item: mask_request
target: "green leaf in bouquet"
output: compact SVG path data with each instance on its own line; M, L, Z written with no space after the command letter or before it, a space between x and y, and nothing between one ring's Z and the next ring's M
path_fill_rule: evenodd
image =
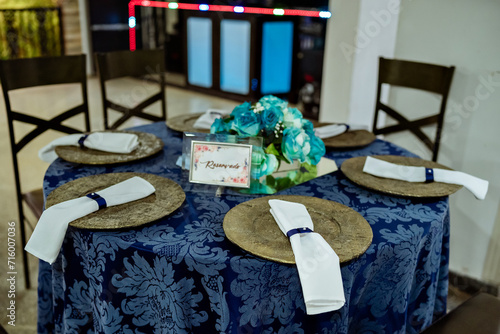
M279 191L285 189L286 189L294 185L293 181L289 178L288 177L285 177L281 178L277 178L276 180L276 184L275 188Z
M279 157L280 153L276 148L274 145L274 143L272 143L265 149L265 153L270 154L277 155L275 156Z
M276 185L276 179L271 175L267 175L265 181L266 185L267 185L271 187L275 187Z
M317 175L317 167L308 163L302 163L300 167L299 171L295 174L292 180L297 184L299 184L310 180L315 178Z

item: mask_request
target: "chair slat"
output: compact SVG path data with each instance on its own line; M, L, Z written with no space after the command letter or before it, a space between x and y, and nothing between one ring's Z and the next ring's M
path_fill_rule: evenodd
M120 51L104 53L97 53L95 57L98 70L101 88L102 102L104 114L104 127L107 129L116 129L131 117L137 117L153 121L165 121L167 117L165 90L165 81L164 77L165 69L165 55L163 50L137 50L135 51ZM160 92L141 101L137 106L130 108L114 102L110 101L107 95L106 82L112 79L130 77L143 77L145 80L157 82L160 90ZM162 113L161 117L155 116L144 112L144 108L160 101ZM108 108L123 113L121 117L112 124L108 124ZM158 80L151 80L157 75Z
M455 67L447 67L439 65L393 59L381 58L379 60L379 75L377 89L377 96L373 130L374 134L387 134L409 130L423 142L432 152L432 160L437 162L441 135L448 94L450 88ZM381 90L382 84L388 84L392 86L406 87L438 94L442 96L438 113L416 120L411 121L400 112L386 105L381 102ZM377 124L380 111L383 111L392 118L396 120L399 124L379 128ZM421 131L421 127L433 124L437 124L435 139L431 140L428 136Z

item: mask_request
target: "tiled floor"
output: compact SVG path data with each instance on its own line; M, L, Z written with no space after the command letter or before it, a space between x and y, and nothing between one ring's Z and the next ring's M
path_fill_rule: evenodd
M36 289L38 260L30 255L31 279L35 287L28 291L24 290L24 279L21 266L21 251L18 246L16 261L17 266L16 305L16 327L7 325L8 318L4 314L10 299L6 298L8 286L3 274L0 282L0 323L6 328L9 333L36 333L36 304L37 296ZM2 200L0 202L0 244L6 245L6 221L18 221L16 208L12 166L5 109L2 96L0 104L0 139L0 154L2 165L0 176L0 188ZM77 96L71 95L72 88L68 85L63 85L56 88L36 88L17 92L11 96L13 108L19 110L32 110L39 115L47 115L48 111L55 110L62 110L75 104L79 101ZM203 111L209 108L230 110L239 103L211 96L194 93L179 88L167 87L167 106L169 118L175 116L186 113ZM55 132L45 134L24 149L20 157L20 162L22 173L22 186L24 190L28 190L41 187L44 174L48 164L39 160L37 156L37 151L46 144L61 135ZM131 79L124 82L116 82L112 84L110 95L125 103L133 105L133 98L154 90L145 82ZM92 130L103 130L102 117L102 110L98 83L96 78L90 77L88 86ZM450 289L449 308L454 308L469 296L457 290ZM2 249L1 253L0 269L2 274L7 272L6 250ZM130 120L123 127L125 128L142 124L147 121L135 120ZM78 124L82 123L81 119L76 119L70 124ZM15 128L21 133L28 130L25 128ZM150 112L159 112L159 107L155 107Z

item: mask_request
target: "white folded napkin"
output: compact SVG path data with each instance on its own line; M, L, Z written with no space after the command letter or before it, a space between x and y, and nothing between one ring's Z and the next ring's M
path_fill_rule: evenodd
M342 123L338 124L332 124L315 128L314 127L314 131L316 136L322 139L337 136L344 133L348 131L363 130L369 129L363 125L357 125L353 124L349 125Z
M77 219L99 210L102 203L102 199L92 199L85 196L63 202L50 207L44 211L38 222L32 235L25 247L26 251L43 260L51 264L56 260L63 242L69 223ZM155 192L155 188L147 181L139 177L133 177L95 193L104 199L107 207L118 205L137 200L146 197Z
M194 128L201 129L210 129L212 124L215 120L216 119L221 118L229 114L231 112L224 110L213 109L209 109L204 113L197 119L193 125Z
M371 174L380 177L389 178L411 182L431 182L433 181L461 185L465 187L474 194L477 199L484 199L488 190L489 181L484 180L462 172L435 168L430 169L423 167L407 166L399 165L384 161L368 156L363 167L363 172Z
M137 135L129 133L111 132L95 132L90 134L86 137L82 134L72 134L56 139L41 149L39 151L39 158L44 161L48 162L52 162L58 157L54 150L58 146L79 146L81 141L82 145L88 148L107 152L129 154L139 145Z
M320 234L313 232L313 223L305 206L299 203L269 199L270 211L283 233L288 236L293 250L305 301L307 315L318 314L340 309L345 303L345 298L338 256ZM305 229L311 231L305 233Z

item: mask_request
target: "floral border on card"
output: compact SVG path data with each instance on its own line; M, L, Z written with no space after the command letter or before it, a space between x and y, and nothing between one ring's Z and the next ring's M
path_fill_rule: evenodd
M193 183L198 183L232 187L249 188L251 176L250 172L252 153L252 145L201 141L193 141L191 143L191 155L189 181ZM238 150L242 150L241 154L241 161L233 161L229 158L218 160L216 161L207 157L212 157L229 149ZM205 176L199 169L206 170ZM213 171L217 173L209 173L209 171ZM236 156L233 151L232 157Z

